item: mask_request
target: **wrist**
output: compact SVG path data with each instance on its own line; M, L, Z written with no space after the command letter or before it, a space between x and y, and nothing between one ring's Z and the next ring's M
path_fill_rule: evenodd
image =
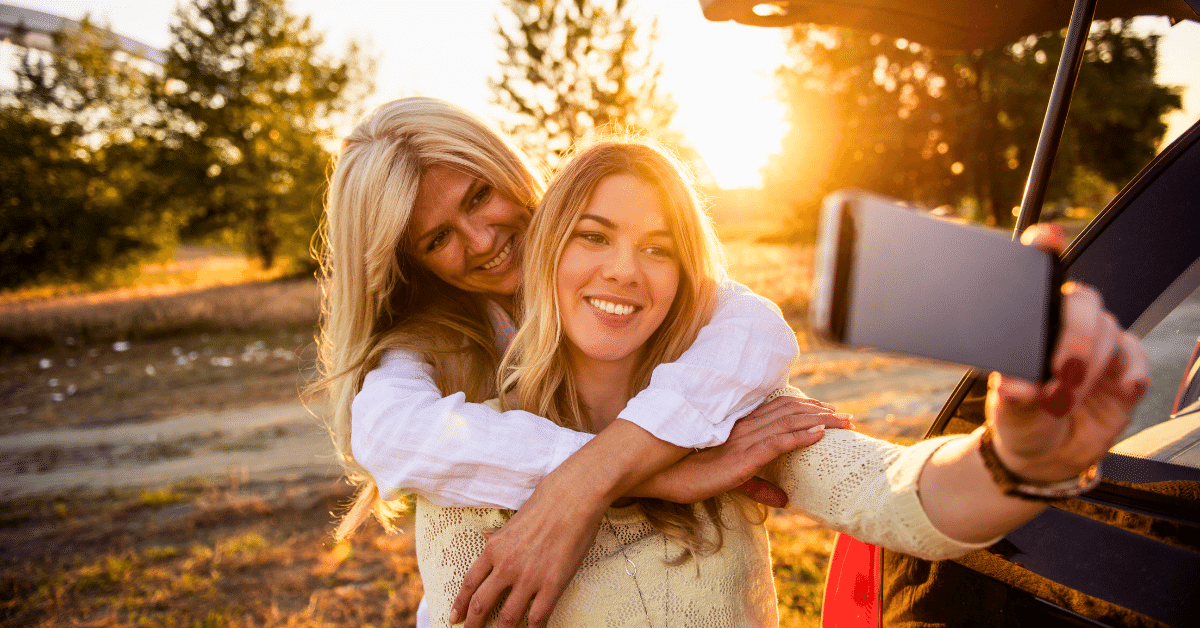
M567 481L569 494L582 497L601 511L616 500L634 493L642 494L648 488L656 492L671 489L669 478L655 478L690 451L658 439L645 430L630 422L618 419L605 428L587 444L565 461L551 476L560 475L555 481Z
M1032 463L1017 467L1006 462L1001 452L990 424L986 424L982 429L979 438L979 454L993 481L1005 495L1033 501L1049 501L1076 496L1094 488L1101 479L1098 461L1079 471L1058 469L1051 465L1049 470ZM1029 469L1035 469L1042 472L1030 474Z

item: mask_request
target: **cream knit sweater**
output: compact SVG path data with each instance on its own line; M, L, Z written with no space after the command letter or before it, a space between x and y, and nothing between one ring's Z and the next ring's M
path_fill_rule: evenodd
M682 549L647 523L638 506L608 509L595 541L555 608L549 625L567 627L671 626L676 627L775 627L778 622L768 540L764 526L748 523L732 500L726 499L721 516L734 529L725 531L722 550L671 567L666 563L681 554ZM792 508L833 529L864 541L932 560L958 556L994 543L963 544L940 533L925 515L916 492L917 479L927 459L951 436L922 442L910 447L901 447L848 430L829 429L817 444L778 458L763 474L786 491ZM447 626L450 606L471 564L484 548L484 529L501 527L512 514L510 510L441 507L420 497L416 499L417 557L433 626Z

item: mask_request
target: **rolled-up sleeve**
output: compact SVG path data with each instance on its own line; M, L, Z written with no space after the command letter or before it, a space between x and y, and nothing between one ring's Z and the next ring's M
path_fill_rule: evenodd
M379 367L368 373L352 405L351 447L355 460L371 474L385 499L398 497L400 491L416 493L441 506L517 509L524 504L540 480L591 439L592 435L563 428L546 419L523 411L498 412L482 404L468 403L461 392L443 398L436 385L431 367L411 351L393 350L386 353Z
M735 421L757 407L767 395L786 384L788 371L798 356L797 339L775 304L727 278L720 285L719 300L710 323L701 330L692 346L676 361L656 366L649 386L630 401L618 417L634 423L661 439L681 447L706 447L721 444L726 440Z

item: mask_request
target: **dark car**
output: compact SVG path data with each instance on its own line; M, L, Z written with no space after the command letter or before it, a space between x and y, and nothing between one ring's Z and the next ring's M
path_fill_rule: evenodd
M991 547L952 561L925 561L839 536L831 559L822 618L824 626L1200 626L1200 125L1198 121L1148 164L1082 232L1063 255L1066 278L1095 286L1121 324L1143 338L1152 366L1151 392L1139 407L1127 432L1102 462L1103 482L1078 498L1062 500ZM1028 34L1071 25L1017 228L1037 221L1045 185L1074 82L1070 60L1081 51L1091 19L1151 15L1200 21L1200 0L1080 0L1074 5L1054 0L1004 2L949 0L921 3L869 0L846 2L700 0L708 18L768 26L802 22L858 27L946 48L969 49L995 46ZM982 423L986 373L967 372L949 398L925 436L971 432Z

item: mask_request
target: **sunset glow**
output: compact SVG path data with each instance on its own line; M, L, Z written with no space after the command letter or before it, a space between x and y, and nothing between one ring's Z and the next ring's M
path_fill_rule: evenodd
M784 108L775 98L773 71L785 60L784 30L705 21L695 0L641 0L635 4L647 22L657 17L659 40L653 54L664 64L663 83L678 105L674 123L702 155L718 184L726 188L760 186L760 170L770 154L777 152L785 127L782 120ZM499 0L444 1L438 0L351 0L332 6L322 0L288 0L293 13L312 16L315 29L325 32L329 50L338 53L353 38L378 57L375 93L365 109L401 96L424 95L448 99L488 117L500 114L490 102L486 78L495 75L499 54L492 17L503 8ZM8 0L15 4L78 19L90 11L95 20L152 46L165 47L169 41L168 24L175 3L165 0L80 0L68 3L45 0ZM1146 27L1165 35L1161 45L1160 82L1185 86L1183 111L1168 116L1168 140L1190 125L1200 111L1200 79L1189 59L1200 53L1200 25L1185 22L1171 28L1165 20L1146 19Z

